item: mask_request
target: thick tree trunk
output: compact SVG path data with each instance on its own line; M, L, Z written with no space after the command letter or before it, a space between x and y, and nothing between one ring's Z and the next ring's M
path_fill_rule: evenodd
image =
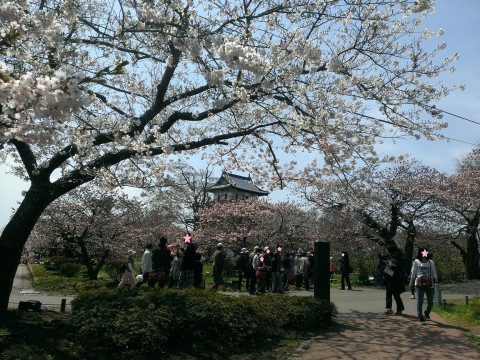
M28 238L38 219L49 203L49 196L48 185L45 186L37 185L31 187L26 194L24 199L12 218L6 226L0 237L0 317L6 313L15 275L20 262L24 246Z
M476 279L480 279L480 258L478 241L477 236L477 230L479 225L480 213L477 213L473 220L469 225L468 231L467 248L466 260L467 264L467 278L470 280Z
M404 265L405 273L408 275L410 272L412 265L412 261L414 257L414 247L416 236L416 228L412 220L410 220L406 223L408 223L407 233L407 237L406 242L404 248L404 261L405 259Z
M459 244L452 240L452 241L449 242L458 250L460 254L462 259L462 263L463 263L468 275L468 266L467 253Z
M85 231L82 235L82 236L75 237L75 242L79 245L80 249L81 260L82 264L86 266L87 270L88 278L91 280L97 280L98 275L98 271L95 271L93 265L91 256L90 256L85 243L84 239L85 235L87 232Z
M104 265L108 256L109 256L110 251L107 249L102 256L100 260L95 268L95 279L91 279L93 280L97 280L98 278L98 274L101 269Z

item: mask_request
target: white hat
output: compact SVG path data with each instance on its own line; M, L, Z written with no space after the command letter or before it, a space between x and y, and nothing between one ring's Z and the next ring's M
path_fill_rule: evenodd
M218 243L217 245L217 249L219 247L223 247L224 245L222 243Z
M242 248L241 251L242 254L246 253L249 251L245 248Z
M269 246L265 246L264 250L265 252L268 248L269 250Z
M131 249L127 251L127 254L129 257L134 255L136 252L133 250Z
M139 282L143 282L143 277L141 274L136 276L136 281Z

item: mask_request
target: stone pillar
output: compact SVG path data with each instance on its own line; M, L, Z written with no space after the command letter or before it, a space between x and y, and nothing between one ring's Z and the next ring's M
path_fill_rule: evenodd
M320 299L330 302L330 274L329 270L330 258L330 242L325 240L321 240L319 241L315 241L314 246L314 297Z

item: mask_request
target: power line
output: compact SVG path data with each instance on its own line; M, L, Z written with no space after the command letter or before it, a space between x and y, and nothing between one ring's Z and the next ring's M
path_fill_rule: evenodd
M464 117L459 115L454 114L444 110L436 108L438 110L444 113L461 119L475 124L480 125L480 122L475 121Z
M466 141L460 140L453 138L447 137L449 140L457 142L466 144L474 146L477 146L478 144L471 143Z

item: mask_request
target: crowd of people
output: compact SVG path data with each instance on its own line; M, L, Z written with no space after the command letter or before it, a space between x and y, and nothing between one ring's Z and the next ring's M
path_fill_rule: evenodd
M269 246L265 246L263 249L259 246L254 247L252 256L248 256L248 250L244 247L241 252L245 254L237 264L237 268L242 268L238 283L238 291L242 291L240 278L246 277L246 290L252 295L260 295L267 292L278 293L283 293L289 290L289 285L294 285L295 290L299 291L303 288L309 292L313 284L314 264L314 259L311 251L304 252L300 249L291 252L287 251L283 252L281 245L277 245L272 251Z
M293 285L296 291L304 289L308 291L313 287L314 262L313 253L309 251L305 252L301 249L283 252L282 246L278 245L272 251L268 245L263 248L256 246L251 254L246 248L242 248L235 260L235 270L238 275L237 286L237 291L247 291L251 294L263 294L267 292L283 293L289 289L289 285ZM193 286L201 288L205 288L205 280L203 274L203 265L202 254L197 250L195 245L187 238L184 247L177 246L172 249L168 249L166 237L161 237L156 247L152 244L147 244L141 260L139 275L136 275L134 261L135 251L130 249L127 253L127 260L122 269L122 276L118 287L128 286L133 287L139 287L145 284L152 288L157 285L161 288L167 287L174 288ZM212 257L213 271L213 282L211 289L216 290L223 282L223 275L228 262L223 243L218 243Z
M202 253L198 252L195 245L189 240L186 240L184 247L177 246L172 249L167 248L167 237L160 237L157 247L150 243L146 245L145 250L142 256L140 267L140 274L136 276L134 261L134 256L136 252L133 250L128 250L126 263L122 268L122 274L118 289L124 286L139 287L146 283L150 288L154 288L158 284L158 288L186 287L191 286L200 287L204 286Z
M235 269L238 276L237 291L247 291L252 295L260 295L268 292L283 293L289 290L289 285L293 285L296 291L304 289L308 291L312 288L314 275L314 257L311 251L296 250L284 252L281 245L277 245L272 251L269 246L255 246L251 255L247 248L242 248L235 260ZM161 237L157 246L147 244L141 260L139 275L135 277L134 250L127 251L127 260L122 268L122 276L118 287L128 286L132 287L146 284L151 288L156 286L173 288L193 286L199 288L205 288L202 255L191 241L191 237L185 236L185 247L177 246L170 250L167 245L167 238ZM402 315L405 308L401 296L405 289L407 280L412 292L411 299L417 299L418 320L422 322L428 319L433 306L434 286L439 282L435 265L427 248L419 248L417 256L413 263L408 278L405 274L402 254L396 246L387 246L385 254L379 254L377 282L386 290L386 315ZM213 283L210 289L217 290L223 283L223 275L228 262L223 243L218 243L212 257L213 267ZM353 271L348 252L343 251L338 262L341 279L341 290L352 290L350 275ZM329 269L332 282L337 270L336 261L331 256ZM427 308L423 311L423 298L427 297ZM396 312L392 310L394 299L396 304ZM245 290L241 289L245 279Z

